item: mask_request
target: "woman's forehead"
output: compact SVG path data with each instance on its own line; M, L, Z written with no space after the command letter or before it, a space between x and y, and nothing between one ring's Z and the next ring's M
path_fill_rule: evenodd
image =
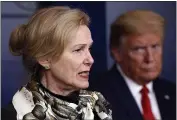
M86 25L83 25L79 27L76 32L73 33L75 33L71 38L68 43L68 45L73 46L75 46L83 44L92 44L93 40L92 41L91 33L89 29Z

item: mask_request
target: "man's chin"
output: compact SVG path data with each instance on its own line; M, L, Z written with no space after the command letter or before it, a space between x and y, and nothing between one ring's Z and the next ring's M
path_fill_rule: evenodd
M159 75L148 75L150 76L145 76L144 79L145 80L148 82L155 80L158 76Z

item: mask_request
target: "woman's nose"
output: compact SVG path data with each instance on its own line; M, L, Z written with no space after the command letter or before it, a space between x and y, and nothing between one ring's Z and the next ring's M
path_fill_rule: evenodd
M90 52L88 52L88 53L85 60L85 64L88 64L86 65L91 66L94 62L94 60Z

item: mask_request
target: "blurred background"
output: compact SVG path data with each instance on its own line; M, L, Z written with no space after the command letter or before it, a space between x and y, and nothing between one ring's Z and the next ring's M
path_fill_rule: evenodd
M10 54L8 46L10 34L14 28L20 24L27 22L28 18L37 10L45 7L65 5L63 6L69 6L74 8L76 7L81 9L85 11L91 18L91 23L90 28L94 42L91 53L95 61L91 72L90 77L93 78L99 73L103 72L107 70L112 66L114 62L111 58L109 52L109 44L110 24L114 21L116 17L125 12L129 10L138 9L145 9L152 10L158 13L163 16L166 20L166 25L167 23L165 34L164 48L163 63L163 70L161 76L173 82L176 82L176 2L102 2L95 2L91 1L87 2L77 1L78 2L71 1L73 2L65 1L61 2L57 1L53 2L34 2L1 2L1 34L2 35L1 40L1 48L2 46L1 53L2 57L1 62L1 103L2 107L8 104L11 100L16 91L23 85L28 82L26 78L27 74L23 66L21 61L21 57L15 57ZM90 82L96 82L95 80Z

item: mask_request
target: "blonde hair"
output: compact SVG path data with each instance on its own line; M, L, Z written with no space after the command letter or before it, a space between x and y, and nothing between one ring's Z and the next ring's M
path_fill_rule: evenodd
M130 11L123 14L117 18L116 19L112 24L111 26L110 41L110 48L118 48L121 44L124 39L122 39L123 37L131 35L141 35L147 33L154 33L160 35L162 38L164 33L164 28L165 22L164 18L158 14L152 11L148 10L132 10L134 11Z
M68 7L64 7L59 6L55 7L46 8L39 10L35 13L32 16L29 20L27 24L25 24L21 25L14 30L11 34L10 38L9 45L10 50L13 55L22 55L24 64L32 73L34 71L34 67L37 63L36 59L50 57L54 58L55 57L59 58L63 51L65 47L68 43L72 36L77 30L80 25L86 25L88 26L90 21L88 15L82 11L78 9L72 9Z

